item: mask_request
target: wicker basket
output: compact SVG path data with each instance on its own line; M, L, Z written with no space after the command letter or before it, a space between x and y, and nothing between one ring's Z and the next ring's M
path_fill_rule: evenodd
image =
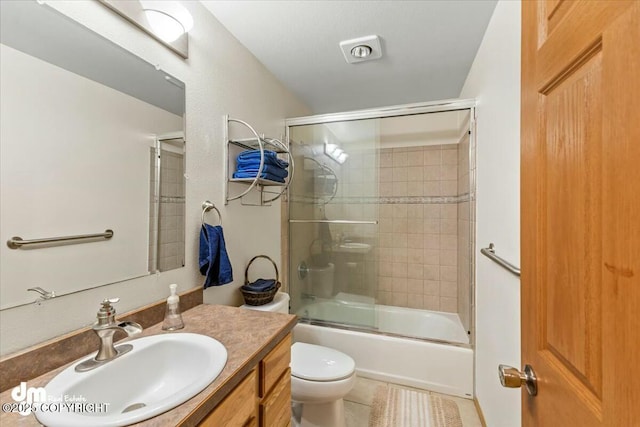
M245 285L250 284L248 276L250 266L257 258L264 258L270 261L274 268L276 277L275 279L276 283L273 289L265 292L261 292L245 290L242 286L240 290L247 305L258 306L267 304L273 301L274 297L281 285L279 281L279 276L278 269L274 261L269 257L265 255L257 255L250 260L245 270Z

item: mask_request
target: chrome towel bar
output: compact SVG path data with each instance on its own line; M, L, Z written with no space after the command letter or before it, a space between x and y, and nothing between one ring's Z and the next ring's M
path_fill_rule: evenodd
M108 229L103 233L91 234L67 236L47 238L38 239L24 240L20 237L15 236L7 241L7 246L12 249L18 249L23 246L38 244L59 242L91 239L100 238L109 239L113 237L114 233L112 229Z
M216 206L211 202L207 200L202 203L202 209L201 222L203 227L205 225L205 221L204 217L205 213L211 210L213 210L217 213L219 220L221 226L222 224L222 217L220 212Z
M488 248L482 248L481 253L489 258L516 276L520 277L521 273L520 269L509 262L498 256L495 252L495 245L492 243L490 243Z

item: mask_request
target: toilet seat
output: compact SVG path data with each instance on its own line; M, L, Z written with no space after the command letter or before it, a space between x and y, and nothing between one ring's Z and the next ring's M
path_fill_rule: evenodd
M291 372L292 376L309 381L323 382L343 380L352 376L355 370L355 362L352 358L345 354L336 350L321 346L306 343L296 342L291 346Z

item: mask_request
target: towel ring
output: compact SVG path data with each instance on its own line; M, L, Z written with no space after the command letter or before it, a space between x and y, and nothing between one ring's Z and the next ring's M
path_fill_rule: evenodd
M213 209L218 214L220 225L222 224L222 217L220 212L215 206L212 202L211 202L207 200L202 203L202 210L203 208L201 219L201 220L203 227L205 223L204 218L205 213Z

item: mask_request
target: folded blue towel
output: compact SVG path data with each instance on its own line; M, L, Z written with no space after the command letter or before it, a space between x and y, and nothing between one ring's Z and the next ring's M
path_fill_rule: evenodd
M273 279L258 279L256 281L242 286L242 289L249 291L258 292L265 292L273 289L276 285L276 281Z
M260 150L252 150L250 151L245 151L237 156L237 164L238 168L242 167L253 166L258 167L260 163ZM268 150L264 150L264 164L269 165L276 166L281 168L285 168L289 166L289 163L284 160L278 158L276 153Z
M264 165L269 165L284 169L288 167L289 163L284 160L277 158L269 158L265 157ZM237 168L244 167L259 167L260 163L260 159L258 158L257 159L241 160L237 160Z
M257 149L253 150L247 150L239 154L237 158L238 161L253 159L260 159L261 155L260 154L260 150ZM269 150L263 150L265 158L277 158L277 153L273 151Z
M261 172L283 178L286 178L288 175L288 170L277 167L268 165L264 165ZM253 167L238 167L236 172L241 172L252 173L254 177L259 171L258 166Z
M252 172L238 171L233 174L233 178L255 178L257 174L257 170ZM261 174L261 178L277 182L284 183L285 181L284 179L278 176L262 172L264 173Z
M275 285L270 286L272 287L261 289L257 289L249 287L245 285L241 287L242 292L243 291L245 291L257 293L262 293L274 291L272 290L275 289Z
M232 267L227 252L222 227L220 226L212 226L208 224L203 224L200 234L199 253L199 267L201 274L205 276L204 288L223 285L233 281Z

